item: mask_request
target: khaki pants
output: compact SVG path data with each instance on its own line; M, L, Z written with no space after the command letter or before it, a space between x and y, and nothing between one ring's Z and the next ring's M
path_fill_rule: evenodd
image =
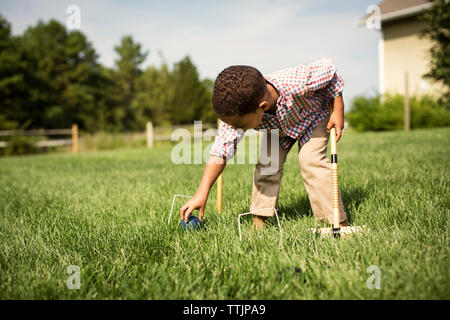
M314 215L320 220L327 219L331 225L333 222L331 175L331 165L329 160L326 155L329 136L326 127L330 117L326 117L315 129L309 141L302 146L298 153L298 158L304 185L306 189ZM288 153L291 150L286 150L279 145L271 146L270 132L268 132L267 147L267 154L270 159L273 147L278 148L279 156L278 161L279 165L272 175L261 174L261 170L271 166L270 162L266 164L260 158L254 169L254 174L252 194L252 202L250 211L268 208L276 208L278 200L284 164ZM340 222L346 221L346 213L343 207L342 199L340 189L339 192ZM274 210L264 210L254 214L262 216L274 216ZM297 188L298 184L290 188Z

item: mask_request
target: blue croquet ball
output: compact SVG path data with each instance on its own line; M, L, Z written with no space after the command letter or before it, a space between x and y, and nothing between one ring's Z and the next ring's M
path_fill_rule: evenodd
M188 218L188 223L185 223L184 218L182 221L181 219L180 225L183 230L198 230L200 227L200 221L196 216L192 215L191 214Z

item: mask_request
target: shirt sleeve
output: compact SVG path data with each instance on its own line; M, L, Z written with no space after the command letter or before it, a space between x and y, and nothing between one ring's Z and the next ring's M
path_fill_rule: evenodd
M327 87L326 86L326 90L329 96L333 98L335 98L343 91L344 85L344 81L341 75L340 75L337 71Z
M237 145L244 136L244 130L235 130L229 125L221 121L221 123L218 134L215 138L215 140L210 151L210 155L220 157L228 161L235 155L237 149Z
M323 89L330 97L335 98L342 92L344 86L344 82L342 76L337 72L336 68L331 59L322 59L307 65L307 77L306 84L307 92L311 92Z

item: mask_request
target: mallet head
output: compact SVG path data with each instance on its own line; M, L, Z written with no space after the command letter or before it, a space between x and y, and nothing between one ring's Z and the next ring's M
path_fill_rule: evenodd
M356 233L360 233L364 231L368 231L369 230L365 229L365 225L361 226L346 226L338 228L334 228L330 227L326 228L312 228L308 229L313 233L315 234L319 234L322 236L326 236L341 237L354 234Z

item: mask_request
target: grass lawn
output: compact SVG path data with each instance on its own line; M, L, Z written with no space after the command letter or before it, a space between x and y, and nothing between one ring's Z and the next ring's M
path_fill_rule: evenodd
M296 159L297 147L293 147L286 162L279 203L283 238L281 244L276 222L271 218L265 231L250 235L251 217L243 218L243 241L239 242L237 214L248 211L251 195L252 165L230 165L224 170L223 213L218 215L215 208L216 190L212 190L207 206L205 227L200 232L183 232L177 228L178 210L185 200L179 198L171 225L166 226L173 194L194 195L203 171L203 165L175 165L170 160L171 146L78 154L54 154L0 158L0 299L448 299L450 291L450 269L448 259L448 226L450 210L450 128L401 132L369 133L346 132L338 146L340 183L346 209L353 225L368 225L369 234L342 239L319 239L306 230L318 225L311 211ZM71 265L80 266L81 288L72 290L67 287L67 268ZM369 289L366 283L373 274L366 271L373 264L380 269L380 289Z

